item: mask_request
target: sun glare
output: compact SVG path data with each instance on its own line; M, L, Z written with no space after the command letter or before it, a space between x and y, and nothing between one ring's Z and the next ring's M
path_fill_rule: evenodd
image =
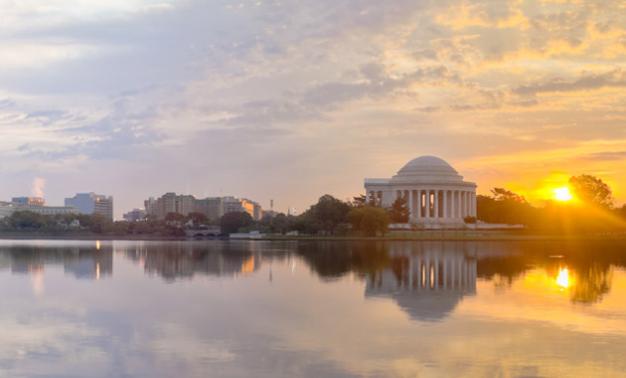
M558 201L566 202L572 200L573 196L570 191L568 187L560 187L562 188L557 188L553 190L554 199Z
M557 285L562 288L567 288L570 286L569 271L567 268L561 268L557 276L556 281Z

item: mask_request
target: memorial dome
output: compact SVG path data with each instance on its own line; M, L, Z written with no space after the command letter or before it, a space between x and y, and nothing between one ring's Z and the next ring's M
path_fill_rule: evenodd
M462 182L463 178L452 166L442 159L434 156L421 156L410 161L404 165L392 179L392 183L419 182L447 183L454 182Z

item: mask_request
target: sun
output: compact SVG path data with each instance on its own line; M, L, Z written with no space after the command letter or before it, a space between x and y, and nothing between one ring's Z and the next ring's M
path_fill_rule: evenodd
M567 202L572 200L573 196L568 187L561 187L553 190L553 195L555 200L563 202Z

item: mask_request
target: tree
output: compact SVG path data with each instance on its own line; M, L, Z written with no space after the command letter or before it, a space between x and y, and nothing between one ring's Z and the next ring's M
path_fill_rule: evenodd
M208 219L206 215L202 213L196 212L192 212L188 214L187 219L192 222L194 226L198 226L203 225L208 223Z
M527 203L526 199L522 196L503 188L493 188L491 191L493 195L493 199L497 201L510 201L520 203Z
M464 223L469 224L476 224L477 222L477 218L473 216L468 216L464 217Z
M111 220L100 214L94 214L90 215L86 215L85 218L79 218L82 225L83 224L87 224L88 229L92 232L100 234L101 233L105 233L111 230L113 222Z
M406 223L409 221L409 217L410 213L408 208L406 199L402 197L398 197L394 202L389 212L389 217L391 222L396 223Z
M231 212L223 215L220 220L221 232L225 234L236 233L240 228L247 227L253 224L253 220L251 216L246 212Z
M584 174L579 176L574 176L570 178L569 183L573 191L578 198L585 203L594 206L608 209L613 206L613 201L612 192L609 186L600 179L591 175Z
M170 213L167 213L164 219L166 222L171 223L181 223L185 221L185 216L181 214L173 212L168 212Z
M528 225L534 222L535 214L535 209L526 201L524 197L501 187L492 189L493 196L477 195L477 219L491 223L518 224L523 224Z
M354 207L361 207L366 205L367 203L367 197L364 195L354 196L351 205Z
M37 213L29 211L16 211L9 217L8 224L13 228L19 230L38 230L45 227L46 222L46 217Z
M351 208L349 204L342 201L330 195L325 195L320 197L317 203L309 208L302 216L302 220L305 222L306 228L310 231L324 231L331 234L334 234L339 224L347 222L347 215Z
M375 236L380 232L383 236L386 232L390 221L387 211L381 208L367 205L369 206L365 206L351 209L348 215L348 218L354 230L362 232L366 236Z

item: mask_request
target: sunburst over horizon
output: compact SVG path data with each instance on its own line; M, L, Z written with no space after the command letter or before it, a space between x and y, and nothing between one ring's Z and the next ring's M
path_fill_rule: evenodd
M553 189L554 197L554 199L561 202L568 202L573 200L574 198L573 194L571 192L569 187L561 187Z

